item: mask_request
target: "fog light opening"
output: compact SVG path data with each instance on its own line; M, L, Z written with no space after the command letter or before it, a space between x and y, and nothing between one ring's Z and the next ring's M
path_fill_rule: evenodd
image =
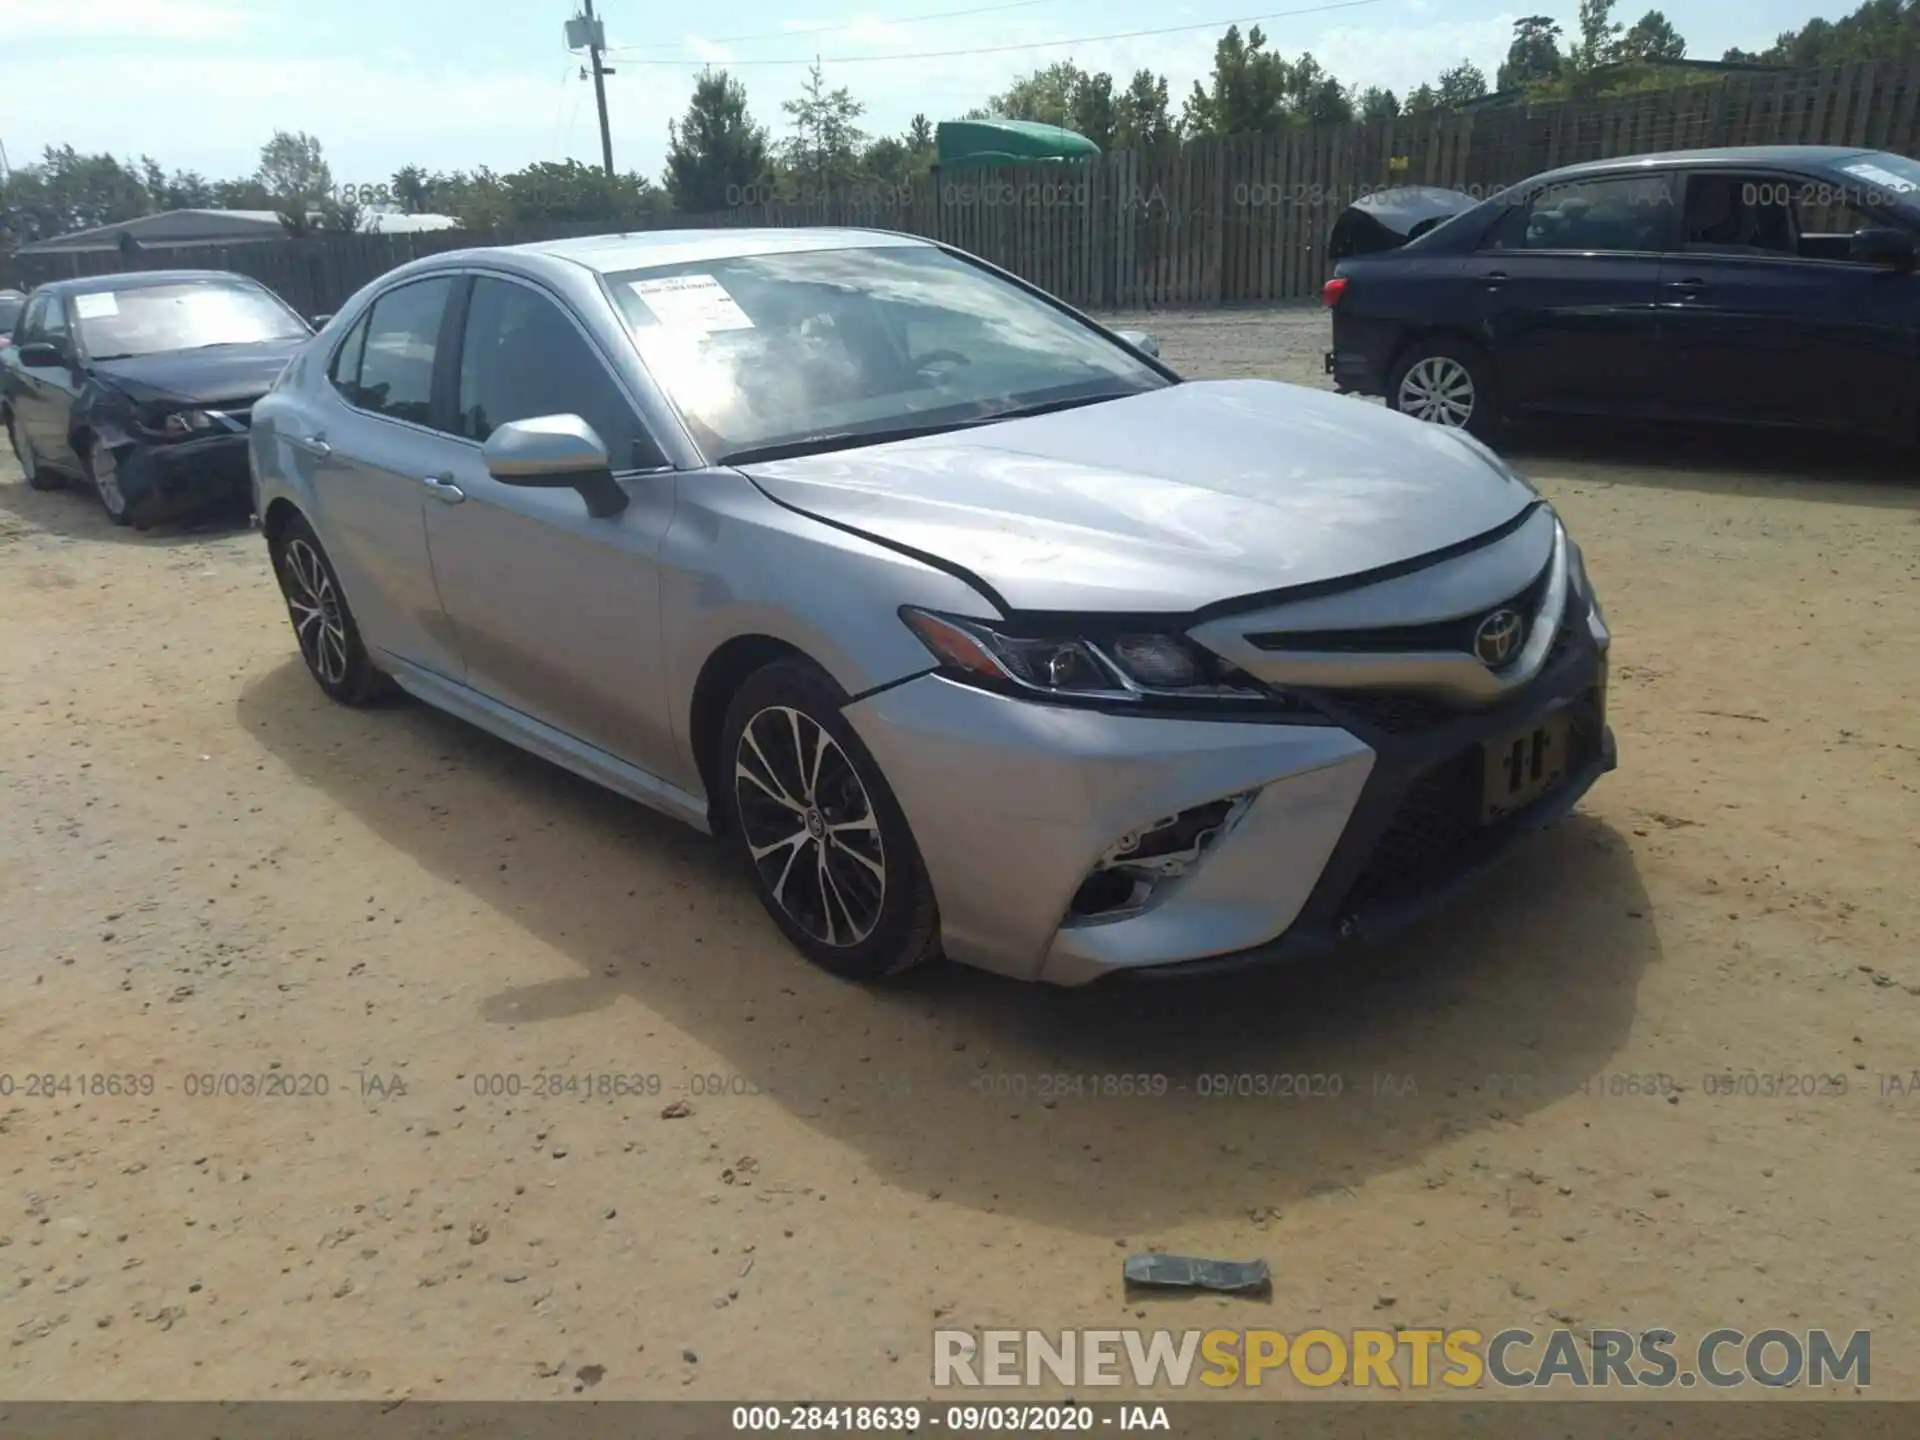
M1255 792L1248 791L1193 807L1125 834L1114 842L1078 887L1069 906L1070 919L1111 917L1144 909L1159 888L1184 876L1237 820L1251 802Z

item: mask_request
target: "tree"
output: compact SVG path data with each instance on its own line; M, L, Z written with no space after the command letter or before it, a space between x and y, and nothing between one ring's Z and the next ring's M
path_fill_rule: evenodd
M691 215L735 207L765 179L769 170L767 132L750 117L744 85L723 70L708 70L699 77L683 119L669 123L669 143L664 184L674 210Z
M1568 57L1572 68L1582 77L1590 81L1594 73L1617 60L1621 26L1611 18L1615 0L1580 0L1578 16L1579 39L1575 42Z
M883 185L902 188L928 173L936 159L936 139L933 126L924 114L916 114L903 135L882 137L871 143L862 159L862 168L868 177Z
M1618 46L1621 58L1633 61L1679 60L1685 57L1686 42L1660 10L1650 10L1625 31Z
M1500 91L1509 91L1552 80L1560 74L1564 62L1558 43L1562 32L1559 23L1547 16L1533 15L1516 20L1513 25L1514 33L1506 58L1496 74L1495 88Z
M1179 141L1179 131L1171 113L1168 81L1145 68L1136 71L1126 90L1116 98L1113 144L1118 149L1155 149Z
M930 155L937 149L937 140L935 128L924 113L916 113L909 125L903 139L909 151L917 153L924 152Z
M1070 128L1074 93L1089 77L1071 61L1062 61L1018 77L1005 91L990 98L986 107L993 118L1028 121Z
M782 109L790 118L794 132L782 148L788 175L801 186L803 195L823 198L834 187L857 177L860 153L867 136L854 124L865 111L864 104L854 99L846 86L827 90L820 60L813 61L800 98L783 102Z
M1470 102L1484 97L1488 92L1487 83L1483 72L1465 59L1442 73L1437 82L1438 103L1445 108L1456 109Z
M1799 30L1779 33L1773 45L1755 53L1730 48L1723 57L1728 61L1810 67L1868 59L1913 60L1920 57L1920 9L1910 0L1867 0L1857 10L1835 21L1814 18Z
M1186 102L1182 131L1197 136L1273 133L1284 127L1288 116L1287 93L1291 69L1282 57L1266 50L1265 36L1256 24L1243 37L1237 25L1230 27L1216 45L1213 71L1205 89L1197 80Z
M563 162L539 162L500 178L514 224L532 221L590 222L623 225L666 211L666 196L648 179L636 173L608 176L601 167L570 160Z
M1440 108L1440 99L1433 87L1424 83L1409 94L1403 113L1409 116L1418 116L1427 114Z
M1114 133L1117 126L1117 103L1111 75L1105 72L1089 74L1084 73L1070 96L1066 128L1086 138L1104 151L1112 148Z
M1285 96L1289 117L1311 124L1329 124L1348 123L1353 117L1353 102L1345 86L1326 71L1310 53L1303 53L1286 71Z
M305 133L276 130L270 140L263 146L254 178L260 187L284 213L304 215L315 208L321 200L332 196L334 188L331 172L318 139Z
M155 204L146 184L145 162L125 164L109 154L84 154L70 146L46 147L39 162L15 169L0 188L0 251L37 240L151 214Z
M1360 117L1365 120L1396 118L1401 112L1401 103L1392 90L1375 87L1369 87L1359 95L1356 103Z

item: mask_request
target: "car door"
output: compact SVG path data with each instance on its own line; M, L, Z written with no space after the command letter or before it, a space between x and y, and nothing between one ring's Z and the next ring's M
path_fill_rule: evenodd
M1662 257L1674 224L1673 179L1662 171L1576 180L1531 188L1493 225L1464 268L1481 337L1494 357L1505 404L1510 411L1537 410L1636 413L1657 407L1663 363L1656 343Z
M436 422L434 383L436 362L459 277L450 273L401 283L377 296L329 358L327 379L305 420L291 420L286 438L310 472L318 531L346 591L367 644L391 657L457 680L462 671L434 582L423 515L428 477L445 472L455 444Z
M1914 274L1848 260L1845 240L1856 229L1895 222L1858 207L1833 181L1774 171L1733 172L1715 169L1689 175L1680 244L1663 268L1662 344L1671 357L1669 386L1675 413L1712 420L1805 425L1911 435L1914 427L1917 287Z
M472 686L499 702L653 774L669 773L677 762L660 647L658 546L672 515L676 478L599 348L560 299L522 278L477 274L467 301L454 386L460 444L426 517L438 586ZM507 486L489 476L480 446L499 424L555 413L584 417L604 442L630 503L619 515L595 519L573 489Z
M43 293L32 298L23 316L20 333L15 337L16 354L14 392L9 401L40 463L71 469L77 466L67 430L75 384L73 340L62 296ZM61 364L29 366L18 359L19 351L32 343L50 345L67 357Z

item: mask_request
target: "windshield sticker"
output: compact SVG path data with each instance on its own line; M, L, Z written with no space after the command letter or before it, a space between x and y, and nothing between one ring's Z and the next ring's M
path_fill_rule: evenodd
M75 295L75 309L79 319L90 319L111 317L119 314L116 295L110 292Z
M643 302L664 327L703 333L752 329L755 325L720 283L710 275L682 275L631 281L628 286Z
M1895 193L1904 194L1916 190L1916 184L1870 162L1862 162L1842 167L1846 172Z

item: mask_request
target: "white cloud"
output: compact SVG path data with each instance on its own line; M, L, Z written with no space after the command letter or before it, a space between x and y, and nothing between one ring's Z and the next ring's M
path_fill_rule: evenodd
M87 39L106 35L117 39L186 40L200 41L234 36L255 23L256 13L206 0L66 0L58 5L22 0L8 6L0 26L10 41L53 39Z
M720 43L708 40L696 35L686 35L683 43L688 50L703 63L721 65L733 62L737 58L730 48Z

